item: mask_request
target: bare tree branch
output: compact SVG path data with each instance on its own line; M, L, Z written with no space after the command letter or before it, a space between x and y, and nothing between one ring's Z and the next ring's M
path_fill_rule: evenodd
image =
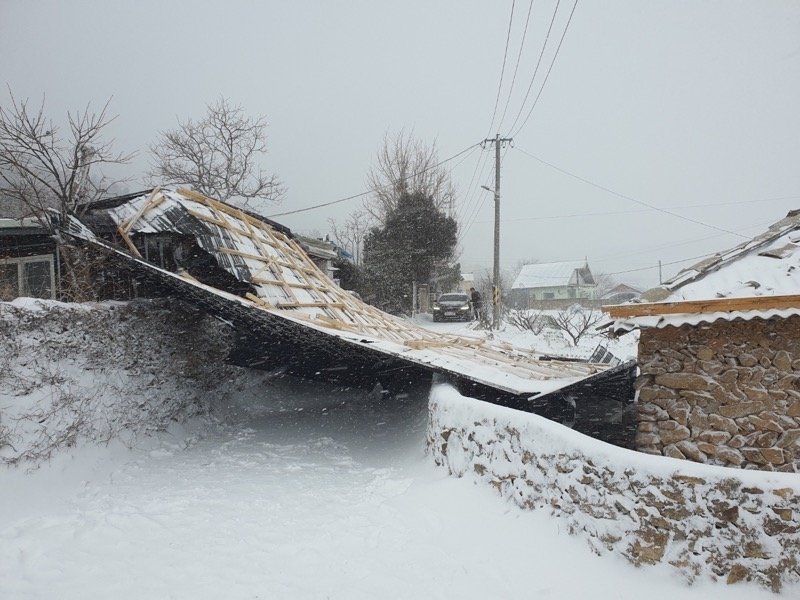
M110 100L99 112L93 112L88 104L85 110L67 114L68 130L63 136L53 121L44 116L44 97L38 109L30 109L27 100L17 100L9 87L10 104L7 108L0 107L0 197L3 201L2 210L14 211L17 216L35 216L47 223L46 214L50 209L65 213L79 212L83 206L106 195L110 187L119 182L111 182L101 174L90 172L93 166L107 164L126 164L134 155L112 152L113 141L103 141L102 136L103 130L114 118L107 115ZM65 276L61 283L61 291L64 298L79 301L94 299L90 263L81 249L69 246L61 236L56 236Z
M93 166L104 164L126 164L133 155L112 152L113 141L105 141L101 139L104 128L115 119L107 115L109 100L98 114L88 104L85 110L67 114L69 133L62 137L59 127L44 115L44 97L38 110L30 110L28 100L17 100L9 87L10 105L6 108L0 107L0 194L8 201L25 207L28 214L40 216L49 208L65 212L74 212L82 205L102 197L114 183L103 176L90 172Z
M602 313L586 309L574 310L560 310L552 318L554 325L566 333L572 340L573 346L577 346L581 338L591 332L602 319Z
M396 208L399 198L419 193L426 197L433 198L436 208L448 216L454 216L456 193L449 171L440 165L435 142L428 146L402 131L391 137L386 133L377 158L377 164L371 167L367 175L368 184L374 192L364 203L364 209L378 225L382 225L387 215Z
M343 224L339 224L336 220L332 218L327 220L330 226L331 233L337 245L351 253L353 257L353 262L357 265L362 265L362 254L364 238L371 228L371 221L368 216L364 211L354 210Z
M266 130L267 124L264 115L254 119L247 116L242 106L231 106L225 98L219 98L215 104L208 106L206 116L198 121L189 119L179 125L177 129L161 132L161 139L150 147L152 158L151 168L148 174L152 182L162 184L192 185L199 192L209 197L224 201L239 199L244 206L250 208L254 201L277 203L282 199L284 188L277 176L265 173L258 164L258 160L267 152Z

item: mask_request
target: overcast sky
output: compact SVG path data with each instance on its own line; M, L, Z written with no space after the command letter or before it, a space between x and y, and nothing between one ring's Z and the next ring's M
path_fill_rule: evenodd
M0 0L0 74L18 98L46 99L46 112L57 118L90 102L98 109L111 97L110 112L119 116L108 130L117 150L140 152L127 171L135 191L148 164L147 145L180 120L203 117L206 106L222 96L269 121L269 152L263 166L283 180L289 192L272 215L338 200L365 191L367 173L386 134L406 129L426 143L436 142L441 159L449 158L494 135L514 138L513 147L504 151L501 184L501 264L511 270L521 261L587 260L594 271L614 273L617 280L648 287L658 283L660 259L665 279L704 255L735 246L800 206L800 1L579 1L566 28L575 0L562 0L545 44L557 2L534 0L524 42L521 46L530 2L509 0L368 2L116 1ZM494 201L480 185L494 186L493 150L478 147L449 163L460 195L463 270L492 269ZM299 233L327 233L329 217L342 220L361 204L358 199L275 218Z

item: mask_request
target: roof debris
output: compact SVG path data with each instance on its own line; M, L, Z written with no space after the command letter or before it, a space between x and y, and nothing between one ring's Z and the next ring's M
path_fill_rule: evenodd
M278 224L189 190L156 188L149 192L87 206L80 219L61 228L92 246L110 251L140 276L201 307L234 326L241 341L231 359L252 366L275 368L287 365L316 374L341 371L345 367L363 372L409 367L443 373L512 394L542 395L607 372L609 365L538 360L531 352L475 338L444 336L385 313L341 289L313 263L290 230Z

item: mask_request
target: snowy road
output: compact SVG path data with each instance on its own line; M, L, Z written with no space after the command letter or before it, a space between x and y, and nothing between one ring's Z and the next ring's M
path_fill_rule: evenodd
M561 530L558 522L541 513L526 513L502 501L489 490L468 480L449 477L424 455L427 389L421 388L406 398L376 400L363 394L280 379L263 399L248 398L228 408L226 424L201 433L184 430L142 449L86 448L61 457L31 476L17 470L4 473L0 490L0 597L4 599L210 599L214 598L341 599L409 598L444 599L534 598L657 599L724 597L728 599L775 597L751 586L697 586L689 588L666 568L637 570L617 557L593 555L584 541Z

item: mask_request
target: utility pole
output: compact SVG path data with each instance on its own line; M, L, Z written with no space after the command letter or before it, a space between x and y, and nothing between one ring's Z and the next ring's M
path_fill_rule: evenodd
M495 175L494 198L495 207L494 230L494 253L493 276L493 291L492 296L493 310L492 329L499 329L500 323L500 302L501 298L500 275L500 175L500 150L502 146L513 141L511 138L501 138L498 133L494 139L486 139L483 143L483 148L488 143L495 143Z

